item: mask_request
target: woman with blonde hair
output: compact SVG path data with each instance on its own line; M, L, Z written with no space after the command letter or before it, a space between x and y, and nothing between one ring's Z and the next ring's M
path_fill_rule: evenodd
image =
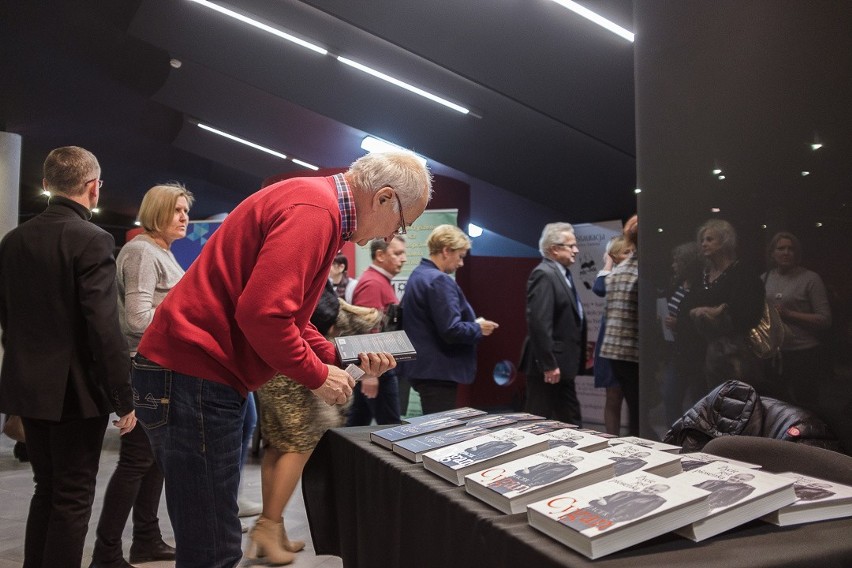
M712 389L727 380L734 379L754 384L761 379L762 373L756 358L747 345L747 334L761 319L764 303L764 289L756 271L738 260L736 252L736 232L729 222L719 219L710 219L697 230L697 241L700 253L705 261L705 267L700 281L682 301L675 330L678 335L678 342L691 345L689 350L697 360L704 360L705 388Z
M139 219L143 232L124 245L116 260L116 271L120 324L127 340L131 358L135 355L143 333L153 318L156 308L184 273L170 249L173 242L186 236L193 196L183 185L173 182L152 187L144 196L139 211ZM144 428L136 428L121 438L119 460L106 491L97 530L91 568L125 568L130 566L122 556L122 534L132 507L133 513L133 541L130 551L130 563L175 559L175 549L164 542L159 528L158 509L163 486L163 473L156 461Z
M314 448L325 431L343 424L345 408L329 406L304 386L279 373L257 391L260 409L261 434L265 445L261 466L262 512L250 534L251 546L247 555L251 558L263 556L272 564L286 564L295 560L295 554L304 548L305 542L289 539L283 521L283 513L301 477L304 467ZM380 326L383 315L379 310L351 305L339 299L329 281L311 318L311 322L327 337L368 333Z
M423 413L427 414L455 408L458 384L471 384L476 376L476 345L483 337L491 334L498 326L495 322L476 317L457 282L449 276L464 264L464 259L471 247L470 239L456 226L445 224L434 228L427 240L429 258L423 258L408 279L402 301L403 326L418 354L417 360L399 363L399 375L407 378L420 396Z

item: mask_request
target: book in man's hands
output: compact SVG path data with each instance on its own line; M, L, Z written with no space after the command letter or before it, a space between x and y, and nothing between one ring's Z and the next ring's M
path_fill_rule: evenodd
M405 332L401 330L395 331L346 336L333 338L342 364L356 363L360 362L359 353L377 353L386 352L392 354L397 361L407 361L416 359L416 351Z
M547 441L542 437L512 428L505 428L423 454L422 459L425 468L456 485L460 486L464 484L464 476L471 472L478 471L508 461L547 449Z
M674 454L628 443L613 444L614 439L609 439L609 446L594 452L606 457L613 461L615 466L615 475L619 476L634 471L640 470L656 474L665 477L673 476L682 472L680 457Z
M405 458L416 463L422 462L422 455L426 452L440 448L479 436L489 433L487 429L476 426L464 425L444 430L403 439L393 444L392 451Z
M465 487L467 492L505 513L520 513L526 511L526 505L551 495L589 485L613 477L613 465L610 460L581 451L565 447L557 447L491 467L487 469L469 474L465 478Z
M794 480L792 479L754 469L738 467L724 462L717 461L671 478L709 492L708 503L710 509L708 515L677 530L677 534L697 542L716 535L735 527L768 514L794 502L796 498L793 488Z
M434 419L416 424L405 424L377 430L370 433L370 438L372 442L391 450L394 443L403 439L464 425L461 421L450 418L443 418L439 417Z
M760 518L775 525L784 526L852 516L852 487L842 484L791 472L776 474L794 480L794 491L798 500Z
M462 421L466 421L473 418L486 415L486 411L481 410L469 407L460 407L455 409L417 416L404 418L402 422L413 424L441 417L444 418L453 418Z
M560 429L542 434L543 437L548 439L550 448L563 446L588 452L594 452L609 446L609 439L592 434L572 429Z
M633 472L572 491L560 493L529 505L527 509L528 521L531 526L589 558L595 559L629 547L666 533L702 518L708 513L707 492L677 481L678 477L666 478L642 471Z

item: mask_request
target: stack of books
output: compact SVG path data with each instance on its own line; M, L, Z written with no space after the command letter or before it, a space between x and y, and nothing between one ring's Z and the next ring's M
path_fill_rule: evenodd
M466 440L489 433L487 429L476 426L465 425L457 427L403 439L393 444L391 451L413 462L418 463L422 462L422 455L427 452Z
M610 460L595 455L565 447L557 447L514 460L465 476L465 487L467 492L505 513L516 513L525 512L527 504L541 499L547 496L589 485L613 477L614 467Z
M466 423L453 418L443 417L439 417L410 424L406 424L377 430L370 433L370 441L391 450L394 443L404 439L428 433L449 429L455 427L462 426Z
M768 514L794 502L796 498L793 488L794 480L789 478L754 469L738 467L721 461L716 461L672 478L678 481L709 492L708 503L710 509L707 515L678 530L678 534L697 542L716 535L735 527Z
M621 550L689 524L707 515L708 492L680 482L676 478L665 478L642 471L633 472L572 491L561 493L529 505L527 510L529 525L588 557L594 559Z
M596 452L612 460L615 465L615 475L618 476L639 470L657 474L664 477L669 477L682 472L680 456L674 454L624 442L613 445L614 439L609 439L610 445Z
M793 487L797 500L792 503L762 517L766 521L776 525L783 526L852 516L852 487L846 485L806 476L797 473L785 472L777 475L793 480Z
M559 429L542 434L543 437L547 438L551 449L561 446L581 450L587 452L594 452L609 446L609 441L607 438L573 429Z
M506 428L422 454L422 461L426 469L459 486L463 485L465 475L488 468L501 463L542 451L547 449L547 441L542 437L512 428Z

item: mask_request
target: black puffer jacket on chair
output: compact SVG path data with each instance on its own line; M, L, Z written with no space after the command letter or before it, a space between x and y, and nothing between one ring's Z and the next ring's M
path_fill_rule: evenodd
M719 386L698 402L674 423L663 439L664 442L682 446L682 453L699 451L712 439L724 436L740 435L780 439L839 451L841 445L826 424L810 411L776 399L760 397L751 385L737 380L730 380Z

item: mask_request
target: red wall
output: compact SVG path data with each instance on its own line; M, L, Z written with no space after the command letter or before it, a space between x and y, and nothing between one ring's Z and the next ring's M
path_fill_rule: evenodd
M460 388L457 403L462 406L471 406L483 408L513 406L521 403L525 387L525 378L518 372L514 381L505 386L498 386L493 379L493 368L498 361L509 360L515 365L519 362L521 348L526 334L525 307L526 282L530 272L541 260L536 258L484 257L470 256L458 273L457 278L465 273L467 284L460 284L477 315L496 321L500 326L492 335L484 338L478 345L477 358L477 375L474 383Z

